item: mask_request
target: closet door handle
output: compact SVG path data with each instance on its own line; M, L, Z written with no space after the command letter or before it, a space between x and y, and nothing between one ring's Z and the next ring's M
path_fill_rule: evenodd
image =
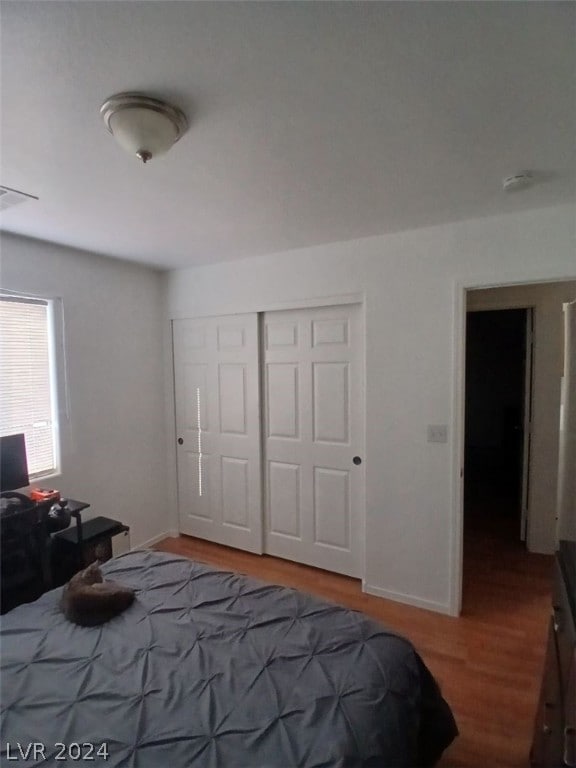
M356 465L360 465L362 462L362 460L360 456L354 456L353 459L353 463Z
M184 441L183 438L179 437L177 441L179 445L183 445Z

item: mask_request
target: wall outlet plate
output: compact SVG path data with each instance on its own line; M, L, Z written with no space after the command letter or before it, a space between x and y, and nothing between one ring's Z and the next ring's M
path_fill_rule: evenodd
M427 442L432 443L448 443L448 429L447 425L428 425L427 430Z

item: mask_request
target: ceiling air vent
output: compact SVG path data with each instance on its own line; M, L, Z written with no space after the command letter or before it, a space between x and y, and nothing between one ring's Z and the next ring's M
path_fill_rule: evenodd
M38 197L10 188L0 185L0 212L1 212L9 208L29 200L38 200Z

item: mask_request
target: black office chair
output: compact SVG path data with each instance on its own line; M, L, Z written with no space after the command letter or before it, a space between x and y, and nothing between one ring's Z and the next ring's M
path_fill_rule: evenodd
M50 538L48 534L48 514L51 504L30 502L4 508L0 517L0 541L1 557L0 564L1 580L0 613L5 613L20 604L34 600L52 587L52 581L50 563Z

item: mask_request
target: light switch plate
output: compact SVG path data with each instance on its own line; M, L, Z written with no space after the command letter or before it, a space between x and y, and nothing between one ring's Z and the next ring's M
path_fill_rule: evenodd
M427 430L427 441L430 443L447 443L448 439L448 429L447 425L428 425Z

